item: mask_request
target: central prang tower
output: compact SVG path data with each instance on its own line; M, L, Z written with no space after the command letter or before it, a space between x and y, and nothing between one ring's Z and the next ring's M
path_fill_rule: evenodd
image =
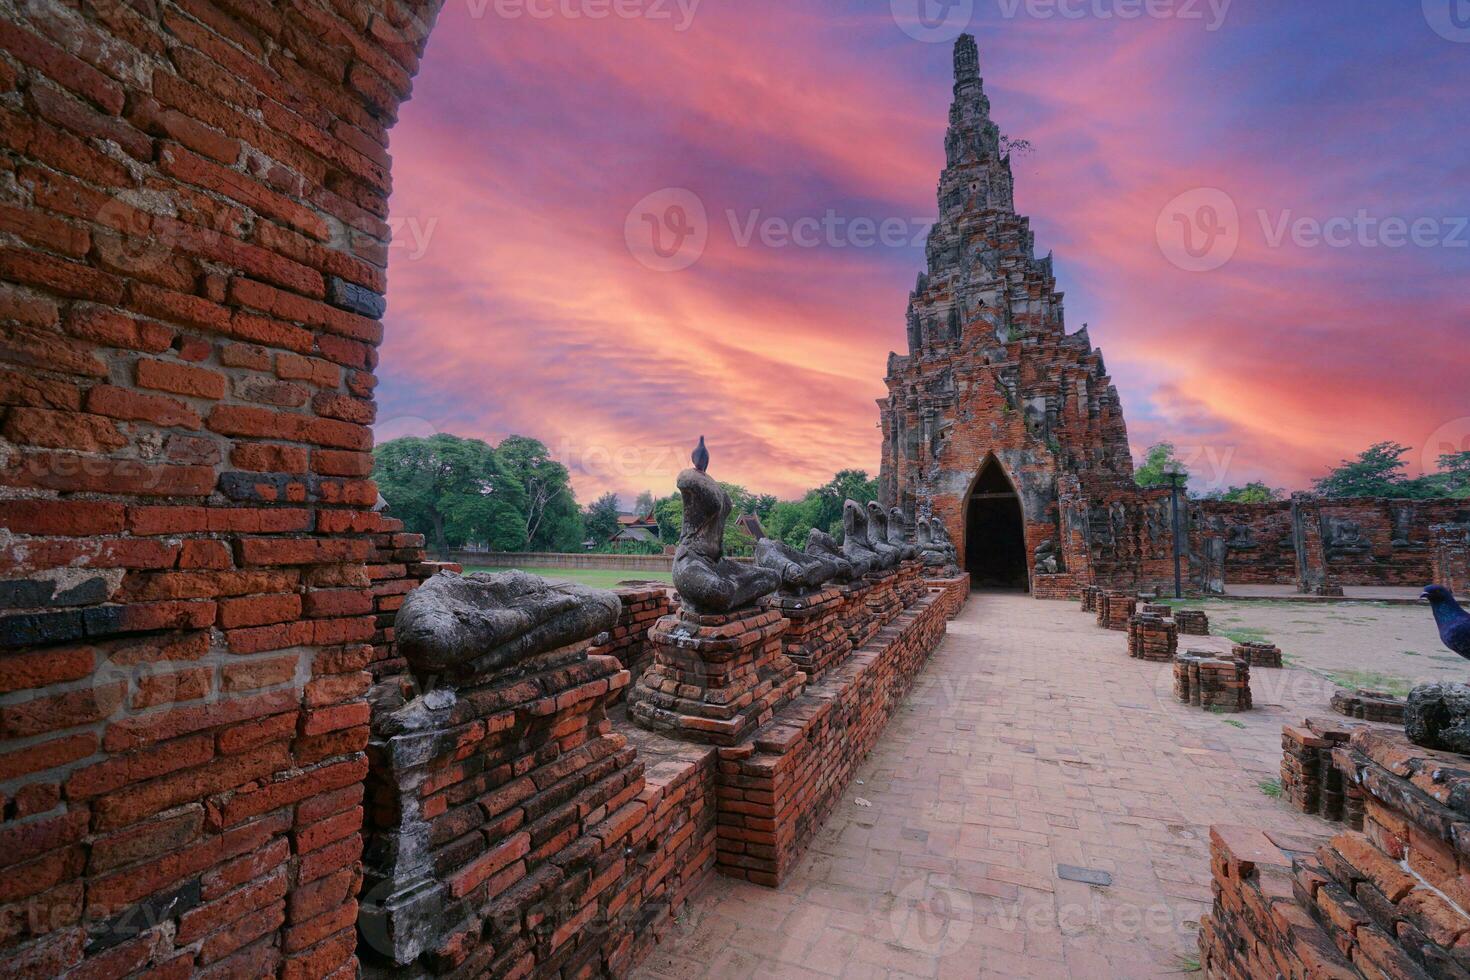
M1051 255L1037 259L1028 219L1016 213L1010 147L991 118L974 37L963 34L954 48L954 95L945 142L945 166L938 183L938 219L926 242L927 270L920 273L907 307L907 355L890 354L886 380L889 396L879 402L883 439L880 491L886 504L943 518L977 583L1065 591L1099 579L1145 579L1142 563L1157 552L1157 515L1137 513L1155 506L1139 499L1119 397L1086 330L1065 332L1062 294L1057 292Z

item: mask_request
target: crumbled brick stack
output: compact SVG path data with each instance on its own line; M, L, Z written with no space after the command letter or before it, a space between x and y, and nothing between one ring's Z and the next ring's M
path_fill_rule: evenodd
M372 837L365 885L376 901L365 910L363 924L369 974L412 963L416 972L504 976L519 972L550 973L597 939L584 933L581 925L602 913L631 875L624 851L645 812L643 766L626 737L613 732L605 714L609 694L630 681L615 657L588 657L586 641L525 660L453 693L443 688L375 719L368 807Z
M1331 707L1337 713L1350 718L1399 725L1403 724L1406 704L1404 700L1386 692L1359 689L1355 691L1337 690L1331 697Z
M1275 644L1251 641L1233 644L1232 655L1249 663L1251 667L1260 668L1279 669L1283 667L1282 652Z
M671 591L669 585L658 582L630 582L621 583L613 590L620 600L621 610L617 624L609 631L607 641L588 650L591 656L615 656L636 682L653 659L653 650L647 641L649 632L659 619L670 614L672 607ZM619 693L619 701L626 690Z
M1283 726L1282 737L1283 759L1281 769L1282 794L1294 808L1302 812L1317 815L1331 821L1343 821L1348 814L1346 803L1347 794L1351 793L1359 802L1353 809L1359 815L1355 829L1361 829L1361 791L1355 787L1346 787L1341 773L1334 763L1333 752L1336 746L1347 743L1356 727L1328 718L1308 718L1300 725Z
M870 620L880 628L893 620L904 608L897 591L897 573L891 570L870 573L865 579L871 587L864 594Z
M1041 574L1033 575L1031 585L1033 598L1040 600L1058 600L1071 601L1079 598L1079 593L1074 576L1069 573Z
M762 605L779 613L788 624L781 638L781 650L801 672L806 674L809 683L819 680L826 670L846 657L853 648L841 620L845 599L837 589L830 588L805 596L795 596L778 593L765 599Z
M800 690L806 678L782 652L782 637L788 625L777 610L753 607L730 614L702 616L687 610L660 619L648 635L655 657L629 695L631 718L652 730L717 745L736 745L790 701Z
M1098 607L1098 600L1103 590L1099 587L1094 585L1088 585L1082 587L1080 591L1080 598L1081 610L1085 612L1096 612Z
M1337 765L1365 792L1364 832L1344 831L1311 853L1290 853L1263 841L1263 834L1238 828L1212 828L1215 909L1201 921L1200 948L1208 977L1317 976L1407 978L1465 976L1470 925L1470 862L1463 842L1470 823L1470 759L1415 748L1400 732L1363 726L1335 750Z
M1241 712L1253 708L1249 681L1249 664L1242 660L1226 657L1207 651L1188 651L1177 656L1174 665L1174 687L1176 698L1184 703L1210 710L1230 712Z
M367 574L371 582L371 610L375 615L375 630L372 640L374 655L369 668L376 680L395 675L407 678L407 664L393 652L393 626L396 615L408 593L428 578L441 571L462 572L462 566L452 563L427 561L423 535L404 533L402 521L374 513L373 520L365 519L363 524L370 526L375 523L376 529L370 538L375 549L368 555Z
M1166 604L1161 604L1153 601L1149 601L1141 604L1138 610L1139 613L1151 614L1168 618L1173 618L1174 608Z
M1106 629L1121 631L1126 631L1130 620L1136 610L1138 602L1136 596L1126 592L1106 590L1097 595L1096 616L1098 625Z
M1210 630L1208 616L1203 610L1185 609L1178 609L1173 612L1173 617L1182 635L1210 635Z
M780 884L838 800L945 631L946 612L933 593L883 628L876 637L828 673L824 683L813 685L747 743L719 750L720 796L718 862L721 873L772 886Z
M841 622L848 636L850 645L854 650L863 646L874 636L881 625L871 614L867 599L872 587L866 580L860 579L848 584L835 586L843 598Z
M1172 662L1178 651L1178 631L1173 621L1153 613L1141 613L1130 618L1128 644L1130 657L1153 662Z

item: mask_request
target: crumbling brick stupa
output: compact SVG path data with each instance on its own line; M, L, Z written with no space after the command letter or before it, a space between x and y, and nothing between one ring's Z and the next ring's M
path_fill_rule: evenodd
M946 139L946 164L938 185L939 217L927 243L927 266L910 297L907 315L908 354L890 354L887 374L888 398L879 403L884 439L880 486L885 501L909 511L938 515L953 529L961 558L980 584L1040 586L1042 577L1070 576L1063 591L1070 592L1095 562L1121 586L1148 578L1147 560L1162 562L1172 554L1167 494L1141 493L1134 483L1127 431L1117 391L1085 327L1069 335L1050 257L1036 258L1029 220L1015 211L1010 145L991 118L974 39L966 34L956 44L954 96Z

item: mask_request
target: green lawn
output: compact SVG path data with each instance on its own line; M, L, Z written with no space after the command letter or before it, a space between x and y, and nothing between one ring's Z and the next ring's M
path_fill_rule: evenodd
M614 587L621 582L633 580L673 583L670 573L641 572L629 570L575 569L533 568L514 569L538 575L554 581L567 581L606 589ZM465 566L464 572L498 572L512 570L502 567Z

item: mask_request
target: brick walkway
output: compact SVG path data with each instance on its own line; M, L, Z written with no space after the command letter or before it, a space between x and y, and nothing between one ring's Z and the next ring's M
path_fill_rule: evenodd
M1169 667L1129 660L1125 634L1102 631L1074 603L1038 602L1023 596L978 594L956 621L912 694L790 881L778 891L717 879L677 931L642 965L641 977L1182 977L1193 967L1196 922L1209 903L1208 824L1239 822L1293 833L1326 834L1331 825L1293 812L1261 791L1260 782L1278 778L1281 724L1326 711L1327 683L1301 670L1254 672L1256 711L1237 716L1211 715L1173 702ZM1103 887L1060 878L1061 865L1109 873L1112 885Z

